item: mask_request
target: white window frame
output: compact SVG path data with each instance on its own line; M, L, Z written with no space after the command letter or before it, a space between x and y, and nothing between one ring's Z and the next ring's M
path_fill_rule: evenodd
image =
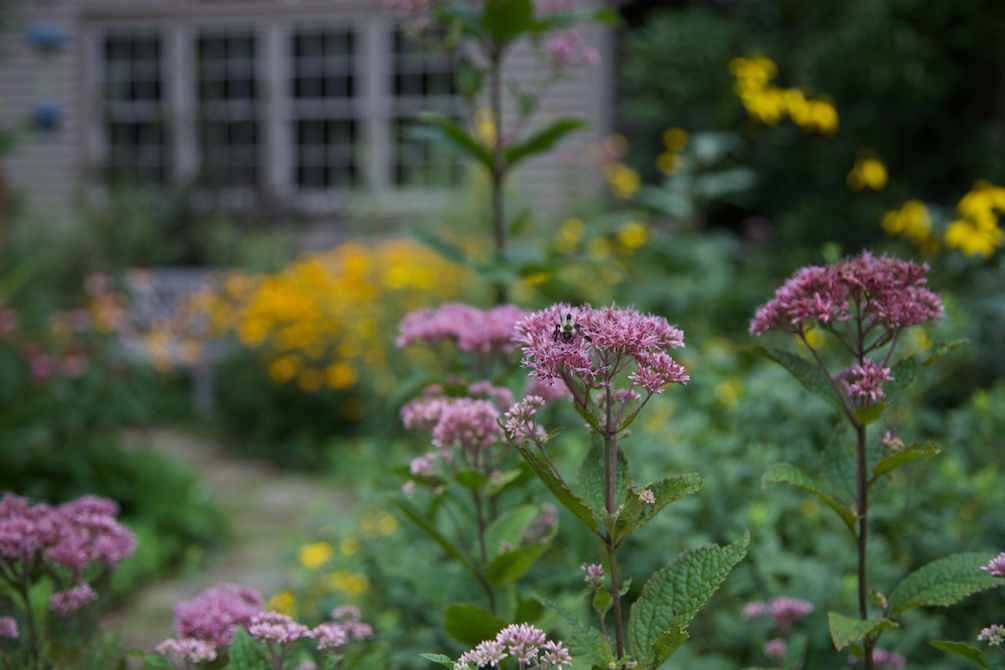
M162 36L161 60L164 73L161 104L166 104L169 145L167 153L172 172L169 186L193 185L200 165L196 113L199 104L196 44L197 35L204 30L254 29L257 36L257 67L261 82L261 110L260 165L257 188L242 193L240 188L211 197L195 190L197 205L243 207L256 205L255 197L305 215L323 215L361 211L378 211L391 215L441 206L459 186L402 188L394 185L393 165L394 153L393 123L402 107L392 91L393 33L397 21L392 12L367 0L345 0L337 5L307 0L297 4L272 4L235 2L141 7L97 6L83 12L82 29L87 51L83 69L84 82L91 99L83 110L88 133L87 154L90 165L103 166L107 156L101 88L103 60L100 49L106 32L159 32ZM298 190L293 177L295 167L294 122L297 117L292 90L292 38L297 26L353 27L355 84L352 104L356 120L356 183L349 189Z

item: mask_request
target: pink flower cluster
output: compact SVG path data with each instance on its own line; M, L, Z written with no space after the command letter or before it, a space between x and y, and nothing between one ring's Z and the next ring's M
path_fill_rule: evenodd
M459 350L483 354L496 353L508 353L513 350L512 335L515 324L526 316L526 311L509 303L485 311L463 303L446 303L435 309L424 309L408 314L399 326L399 335L395 344L403 348L417 341L423 341L432 346L437 347L446 342L452 342Z
M991 559L987 565L981 567L982 570L993 576L1005 577L1005 552L1001 552L999 555Z
M214 647L224 646L231 642L238 626L250 627L253 617L263 611L264 603L260 594L255 590L228 583L221 583L202 592L192 599L178 603L174 609L176 620L175 629L179 638L194 638L210 644Z
M986 642L990 646L1001 646L1002 642L1005 641L1005 626L996 624L983 628L978 636L978 640Z
M584 581L589 584L594 588L598 588L602 583L604 572L602 565L598 564L591 564L583 563L580 567L584 574Z
M583 45L581 36L575 30L567 29L559 32L548 41L546 48L551 67L557 72L565 70L576 63L580 59L587 64L592 66L600 64L600 56L598 51L592 47Z
M884 668L899 669L906 667L906 659L903 655L880 648L875 648L872 653L873 667L879 669ZM849 663L854 664L858 664L859 660L852 655L849 659Z
M543 441L548 434L543 427L534 420L539 408L545 404L545 400L539 396L533 395L527 395L523 400L511 406L503 416L504 427L509 439L515 442L521 442L529 440Z
M254 615L247 629L250 636L257 641L282 645L287 645L300 639L314 637L311 629L306 626L295 621L287 615L272 611L263 611Z
M595 309L588 305L576 307L566 304L557 304L532 314L516 325L515 341L523 348L523 365L532 368L537 377L546 381L563 381L575 396L576 391L570 387L573 376L582 381L587 389L610 387L615 377L623 371L627 362L633 361L636 367L629 377L632 387L644 388L649 394L659 393L670 383L685 383L690 379L686 370L672 359L666 349L684 347L683 332L667 323L665 318L641 313L633 309L610 307ZM576 331L567 337L558 328L570 317L574 323Z
M545 633L531 624L511 624L500 631L494 640L487 640L480 643L473 649L463 653L454 666L454 670L472 670L486 666L497 667L501 661L510 656L514 657L524 668L533 662L535 668L561 668L572 663L572 658L562 642L547 641Z
M8 492L0 500L0 565L4 566L9 574L19 575L26 570L25 578L30 579L37 561L51 563L50 571L60 568L69 570L71 586L51 595L49 605L54 612L64 615L97 598L97 594L85 581L85 572L94 567L110 569L135 550L136 538L130 531L115 520L118 510L116 502L94 496L85 496L55 507L42 503L32 505L28 499Z
M352 606L344 606L331 611L332 621L324 622L313 629L312 636L317 642L319 650L336 649L343 647L352 640L363 640L373 636L373 628L368 624L361 622L359 610Z
M815 321L827 325L860 318L867 329L877 326L892 330L919 324L939 318L945 313L942 303L937 295L925 288L928 266L885 256L877 259L867 250L859 256L847 259L833 266L809 266L798 271L777 290L773 299L758 309L750 325L750 334L760 335L772 330L788 332L801 332Z
M873 404L880 398L886 397L883 391L883 383L894 379L890 368L881 366L871 359L866 358L863 364L857 364L843 371L839 375L844 390L848 397L858 404Z
M0 619L0 638L13 639L18 638L19 634L17 624L14 618L10 616L2 616Z
M217 652L214 644L195 638L189 638L177 639L169 638L158 644L154 649L158 653L167 656L172 656L193 663L216 660Z
M800 599L782 596L775 598L768 603L761 601L748 602L743 611L743 617L747 619L765 615L770 616L783 633L787 633L794 623L808 615L814 611L813 603Z
M413 400L402 407L401 415L404 426L408 428L420 428L430 431L433 445L441 449L458 448L465 461L471 465L488 449L500 441L503 433L499 425L500 411L491 398L504 402L512 403L512 393L505 389L482 381L469 387L469 392L481 393L486 398L442 396L439 386L429 387L422 397ZM428 455L413 464L414 474L426 476L432 471L433 464Z

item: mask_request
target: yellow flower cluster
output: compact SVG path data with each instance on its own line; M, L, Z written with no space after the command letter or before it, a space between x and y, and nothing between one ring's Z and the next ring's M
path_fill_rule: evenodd
M888 174L886 166L878 157L866 154L860 157L846 176L846 182L849 189L857 192L867 188L877 192L884 189L888 180Z
M602 166L602 172L614 196L619 199L630 199L637 193L641 186L641 178L638 172L621 161L627 152L628 146L626 138L622 135L615 133L606 138L603 142L587 148L585 154L588 161Z
M687 146L688 140L688 134L684 129L677 127L670 127L663 132L662 137L663 144L666 150L660 153L656 160L656 165L661 173L668 176L676 173L680 167L680 160L679 153Z
M888 212L882 217L881 226L886 233L892 235L898 235L907 239L920 249L933 252L938 250L938 241L931 236L931 218L928 208L919 200L910 200L899 208Z
M324 388L349 389L357 385L364 371L379 393L391 392L396 382L387 365L398 321L409 312L439 300L453 299L468 282L468 271L449 262L425 246L407 239L382 239L371 244L357 241L347 242L326 252L305 254L275 274L252 275L236 270L223 277L215 290L192 295L175 316L175 321L200 325L203 338L217 338L233 332L241 346L263 352L268 376L276 384L296 383L303 392L312 393ZM148 342L155 348L168 339L166 326L151 333Z
M961 198L956 208L960 218L950 223L946 228L945 237L945 246L958 248L967 256L979 255L986 258L991 256L995 249L1003 244L1003 234L999 226L999 215L1005 212L1005 188L993 184L985 180L979 180L970 191Z
M777 74L777 65L770 59L764 56L733 58L728 66L736 79L735 89L749 115L766 125L776 125L787 116L804 130L819 132L826 135L833 135L839 127L839 115L833 104L823 99L809 98L798 88L784 89L768 84Z

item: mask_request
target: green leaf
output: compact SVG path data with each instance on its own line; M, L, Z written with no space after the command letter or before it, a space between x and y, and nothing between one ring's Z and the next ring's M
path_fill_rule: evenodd
M897 624L889 619L885 618L869 620L854 619L833 611L827 613L829 625L832 640L837 650L841 650L850 644L862 639L871 634L897 626Z
M613 606L613 599L611 594L606 587L600 586L595 592L592 601L592 608L602 616Z
M467 263L464 252L460 247L445 240L434 233L420 226L412 229L412 234L420 241L433 248L433 250L448 260L461 264Z
M468 468L456 474L454 479L457 483L466 488L473 491L480 491L486 487L489 483L489 478L479 471L472 468Z
M502 553L490 562L486 569L485 577L492 585L497 587L509 582L515 581L524 575L548 548L551 540L543 542L536 542L522 546L510 551Z
M946 606L951 605L974 593L1001 586L1005 581L981 571L980 567L988 562L990 556L980 553L962 553L947 556L928 563L903 579L889 596L888 617L909 609L921 606Z
M729 572L745 555L750 533L746 532L739 540L724 547L711 544L687 550L651 576L643 588L641 595L631 606L628 635L632 651L637 654L648 653L660 636L676 625L683 631L699 609L716 590Z
M599 440L593 440L589 451L581 462L576 482L577 492L586 504L591 508L598 519L603 519L607 516L606 511L606 489L604 459L604 449ZM615 483L615 501L623 501L631 485L631 478L625 449L618 449L617 465L618 477Z
M422 122L438 133L435 137L444 144L472 159L491 171L494 161L492 152L489 148L453 119L447 115L431 112L425 112L416 117Z
M822 398L840 412L844 411L841 403L826 373L816 364L800 356L781 349L759 346L754 346L749 349L785 367L806 389Z
M630 536L653 518L670 503L697 492L702 486L703 482L701 475L697 473L687 473L658 481L644 488L653 491L655 502L650 504L643 503L639 497L642 489L630 489L627 493L623 508L616 521L614 536L615 541Z
M509 235L517 235L524 230L533 218L532 210L528 209L522 212L509 223L508 229Z
M264 647L250 636L243 626L238 626L229 650L229 660L228 670L266 670L268 666L268 661Z
M103 636L89 646L83 656L79 659L78 664L74 666L80 670L105 670L115 667L120 657L121 634L111 634Z
M444 665L452 669L456 662L449 657L442 654L426 653L420 653L419 656L427 660Z
M570 654L578 661L586 661L592 665L607 668L615 661L614 652L602 632L583 623L576 617L555 602L534 592L533 597L546 607L557 613L568 622L571 628L571 634L567 635L565 640L568 645Z
M506 622L492 614L486 609L476 605L464 603L451 605L446 609L444 626L447 633L456 640L470 647L474 647L482 641L492 639L506 626Z
M586 125L584 120L572 118L561 118L552 122L528 136L523 140L507 148L505 154L507 164L511 167L528 158L548 151L571 132Z
M991 669L985 660L980 650L965 643L953 641L933 641L929 643L934 647L942 651L958 655L970 661L987 670Z
M152 666L156 668L165 668L174 670L174 666L160 655L153 655L139 648L133 648L128 651L126 655L143 658L144 662L144 667L148 666Z
M497 46L504 47L534 26L534 6L532 0L486 0L482 17L482 24L485 31Z
M940 448L935 442L927 442L920 445L913 445L889 454L877 463L873 468L873 476L868 484L871 486L875 482L883 475L900 467L918 458L940 453Z
M880 419L884 410L888 407L888 403L877 403L858 408L854 412L855 418L863 425L869 425Z
M447 554L456 560L472 574L476 574L472 566L465 555L452 543L445 537L438 530L421 512L405 501L400 499L392 499L393 503L400 509L407 519L411 521L428 535L447 552Z
M524 444L513 443L515 447L531 469L564 507L591 530L597 530L596 521L591 510L580 497L573 493L552 469L548 463Z
M951 352L969 343L967 339L960 339L937 345L927 355L917 354L909 356L897 362L893 367L891 373L894 378L892 381L885 383L883 389L886 396L891 397L902 390L910 384L918 374Z
M856 516L850 509L828 494L807 474L797 467L787 463L779 463L769 467L762 477L762 487L770 483L782 483L790 485L812 494L836 512L841 518L850 532L854 535L856 534L855 528Z
M534 504L524 504L499 517L488 527L485 533L485 543L490 559L502 553L501 547L505 541L511 549L520 545L520 540L524 530L529 522L538 514L539 507Z
M656 670L661 667L666 660L682 646L689 636L688 632L680 627L675 620L670 628L659 635L652 644L648 661L642 666L648 670Z

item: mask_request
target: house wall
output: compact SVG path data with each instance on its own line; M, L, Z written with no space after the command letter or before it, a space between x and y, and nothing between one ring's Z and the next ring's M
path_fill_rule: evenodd
M25 127L15 148L3 157L0 166L9 187L25 197L30 224L57 226L71 223L82 196L95 190L100 181L96 168L101 161L102 141L97 38L107 26L149 23L196 26L257 16L267 24L270 17L303 16L306 20L328 15L342 19L360 19L372 26L395 20L392 12L376 0L280 1L214 0L24 0L9 6L9 32L0 37L0 125ZM515 175L514 184L528 192L535 203L550 209L595 193L599 178L596 168L587 164L582 155L586 142L600 139L610 130L612 39L610 28L590 25L579 27L585 43L597 48L603 58L600 66L592 67L580 64L571 69L570 76L551 86L533 122L538 123L563 116L585 117L591 125L547 155L526 163ZM437 193L401 191L384 185L367 195L333 201L312 210L315 220L338 221L354 209L352 200L371 203L354 210L404 212L438 201ZM542 66L540 47L520 43L509 54L505 67L522 86L529 89ZM69 38L63 49L48 54L29 44L25 36L27 27L40 20L65 28ZM63 112L60 125L49 133L32 130L27 122L40 99L58 100ZM186 171L193 161L190 142L183 142L176 155L176 170ZM285 179L273 163L266 180L281 190ZM390 58L388 45L375 40L370 58ZM265 115L283 114L283 100L270 96ZM270 150L275 156L289 150L289 143L273 138ZM380 155L389 149L373 136L367 149ZM168 103L175 110L192 101L174 93ZM513 118L513 102L508 100L506 116ZM175 62L171 66L192 68L190 63ZM379 108L367 110L367 114L387 113Z

